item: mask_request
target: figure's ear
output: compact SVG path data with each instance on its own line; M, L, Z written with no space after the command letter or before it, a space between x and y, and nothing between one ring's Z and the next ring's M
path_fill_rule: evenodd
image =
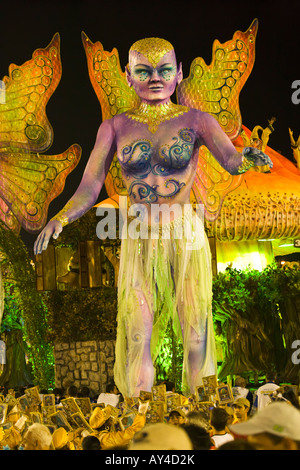
M125 69L125 71L127 83L129 86L130 87L132 86L131 75L129 67L129 65L128 63Z
M182 67L182 63L181 61L178 67L177 74L177 84L178 84L182 81L183 77Z

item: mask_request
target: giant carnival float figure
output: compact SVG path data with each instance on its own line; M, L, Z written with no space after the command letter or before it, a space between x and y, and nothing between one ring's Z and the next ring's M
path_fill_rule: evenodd
M207 68L201 59L195 59L189 79L183 80L181 64L177 63L174 48L168 41L160 38L145 38L134 43L129 52L129 61L125 73L121 72L117 51L106 52L100 43L92 44L83 32L83 40L87 55L91 80L102 105L103 120L98 131L95 144L88 161L79 187L60 213L51 219L36 240L34 250L37 255L47 248L50 238L57 238L65 225L77 219L94 206L104 183L109 189L109 194L127 194L130 206L139 203L141 226L150 227L151 211L154 204L164 205L191 206L191 193L200 180L206 177L199 153L203 146L219 164L224 195L238 183L244 172L253 167L273 168L271 159L259 149L247 146L239 153L231 142L239 133L241 122L237 101L239 92L251 70L254 59L254 47L257 24L256 20L246 33L237 32L231 41L222 46L215 43L213 66ZM122 237L118 287L118 320L114 374L117 386L124 396L138 396L141 390L150 391L155 377L154 362L160 350L169 320L172 320L175 333L183 340L184 355L182 385L183 394L189 396L202 381L201 377L216 374L216 355L211 306L212 302L212 279L210 250L202 219L191 211L185 211L166 223L161 219L155 221L159 231L156 237ZM190 249L190 242L185 235L176 238L176 228L184 219L191 232L197 234L197 245ZM170 99L177 87L178 104L174 104ZM212 218L217 216L217 210L209 212ZM162 237L165 230L169 230L169 238Z

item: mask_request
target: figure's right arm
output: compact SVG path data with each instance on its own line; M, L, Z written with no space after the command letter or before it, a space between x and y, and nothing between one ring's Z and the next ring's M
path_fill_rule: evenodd
M100 126L97 135L95 144L88 161L81 181L75 193L59 213L51 219L39 235L34 245L34 253L38 254L47 248L51 236L57 238L64 226L79 218L91 208L96 202L103 185L114 155L116 151L116 141L114 128L112 120L106 120Z

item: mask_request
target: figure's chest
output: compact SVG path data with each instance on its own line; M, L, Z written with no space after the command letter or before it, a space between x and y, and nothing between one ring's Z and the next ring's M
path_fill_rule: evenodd
M141 132L136 132L132 131L126 135L121 135L118 142L118 158L123 171L128 176L132 175L137 178L145 178L150 172L157 175L166 176L183 171L188 165L193 156L198 143L195 133L192 128L174 128L170 126L168 129L161 129L154 134L146 131Z

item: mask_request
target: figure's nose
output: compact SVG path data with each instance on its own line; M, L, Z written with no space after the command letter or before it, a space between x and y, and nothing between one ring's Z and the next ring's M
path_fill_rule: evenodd
M151 76L151 81L159 81L160 79L159 75L157 70L154 70Z

